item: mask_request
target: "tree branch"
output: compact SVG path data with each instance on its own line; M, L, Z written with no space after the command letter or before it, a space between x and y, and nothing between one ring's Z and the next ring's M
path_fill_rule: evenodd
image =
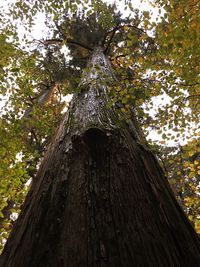
M45 46L56 44L61 44L63 43L76 45L81 47L90 51L92 51L94 50L90 47L86 45L76 41L69 38L63 39L59 39L53 38L51 39L47 39L42 41L40 40L34 40L37 42Z
M198 82L197 83L189 84L179 83L175 83L176 85L187 86L185 87L189 86L193 86L200 85L200 83Z
M119 27L119 22L114 28L111 33L112 33L107 45L107 46L104 51L105 55L106 54L111 43L113 39L115 34Z
M84 44L78 42L74 40L67 38L65 41L70 44L73 44L81 47L86 49L90 51L92 51L94 50L90 47Z

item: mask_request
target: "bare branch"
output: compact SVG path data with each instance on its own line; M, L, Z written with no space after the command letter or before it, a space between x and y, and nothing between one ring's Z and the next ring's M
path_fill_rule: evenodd
M94 50L90 47L86 45L81 43L69 38L63 39L58 39L52 38L54 39L48 39L41 41L36 41L39 42L41 44L46 45L61 44L63 43L76 45L81 47L90 51L92 51Z
M186 86L184 87L190 86L188 87L193 86L200 85L200 83L198 82L196 83L189 84L181 83L174 83L177 85Z
M104 51L105 55L106 53L107 52L110 45L113 39L115 34L119 27L119 22L114 28L111 33L111 36L108 42L107 46Z

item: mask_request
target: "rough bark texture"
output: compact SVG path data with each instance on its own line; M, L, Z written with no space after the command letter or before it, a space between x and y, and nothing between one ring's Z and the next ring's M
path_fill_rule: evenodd
M107 97L106 86L101 84L109 78L113 79L111 69L108 61L99 47L93 54L89 64L90 72L85 74L82 84L85 89L73 99L69 112L59 130L55 139L49 148L26 200L21 213L8 240L1 258L1 267L53 267L57 266L76 267L127 267L131 266L144 267L200 266L200 245L198 237L176 201L162 170L153 154L141 144L140 134L134 122L118 127L116 123L118 117L113 110L107 108ZM100 66L97 72L96 65Z

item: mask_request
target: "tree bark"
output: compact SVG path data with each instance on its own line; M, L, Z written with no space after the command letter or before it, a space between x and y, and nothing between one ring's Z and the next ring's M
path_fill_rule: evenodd
M134 120L130 123L120 122L118 116L113 109L108 108L108 97L106 81L114 79L109 61L98 46L94 51L82 80L82 92L76 95L71 102L70 108L44 158L37 176L27 197L19 217L14 226L1 257L1 267L53 267L57 266L76 267L133 267L145 267L200 266L200 244L199 239L176 200L165 176L154 155L142 144L140 131Z

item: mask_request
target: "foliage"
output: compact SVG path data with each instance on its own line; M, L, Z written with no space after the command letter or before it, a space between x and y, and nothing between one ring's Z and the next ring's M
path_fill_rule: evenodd
M199 179L200 175L199 140L198 126L199 120L199 63L198 58L199 52L199 3L194 1L152 1L154 5L164 10L164 15L159 17L157 22L151 20L151 15L148 11L140 12L132 7L132 1L125 1L125 6L132 14L125 18L117 9L117 5L108 5L102 1L46 1L27 1L17 0L4 12L6 24L0 30L0 43L2 48L0 56L0 85L1 95L6 101L0 120L0 139L1 144L0 153L2 160L0 166L0 217L6 217L0 221L1 235L2 245L12 225L12 215L18 212L27 191L30 177L33 179L46 148L62 117L62 111L65 106L62 100L67 94L83 90L78 86L82 71L86 66L87 61L93 48L98 45L103 46L112 63L116 81L109 84L110 105L114 105L121 115L128 120L133 116L133 109L147 136L150 130L156 132L160 135L160 141L149 146L160 158L179 201L200 233L199 212ZM46 17L45 22L49 30L48 36L44 36L44 40L32 40L30 34L36 21L37 15L42 12ZM26 30L22 41L18 35L16 29L20 23ZM169 147L169 141L173 142L173 147ZM180 144L183 139L184 145Z
M200 168L200 149L199 136L195 136L195 138L187 143L188 144L181 146L165 147L154 143L152 147L159 158L160 162L164 169L174 192L179 202L193 224L197 232L200 233L199 223L200 203L199 190Z
M164 1L151 1L157 5L164 14L160 18L160 22L155 27L155 36L159 49L156 56L157 60L163 60L165 65L160 72L160 79L166 80L167 86L163 90L171 99L170 103L166 104L158 113L161 123L163 138L174 140L176 145L175 151L169 157L167 169L168 168L172 182L178 190L178 197L181 201L182 205L199 234L200 233L199 220L200 222L199 213L199 158L199 123L200 87L199 64L198 59L200 52L199 48L200 4L198 1L172 1ZM182 146L180 140L185 140ZM168 74L166 76L166 70L168 70Z

